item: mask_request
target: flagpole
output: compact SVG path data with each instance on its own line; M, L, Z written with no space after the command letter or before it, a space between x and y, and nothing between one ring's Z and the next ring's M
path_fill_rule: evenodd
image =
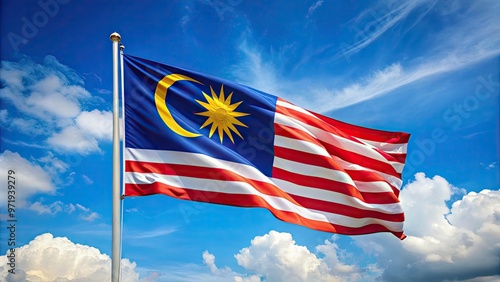
M119 90L118 83L118 47L121 37L118 33L114 32L109 36L112 42L113 56L113 161L112 184L112 262L111 274L112 282L119 282L120 272L120 263L121 259L120 248L120 242L121 236L120 231L120 148L119 144L120 140L119 133L119 119L118 94Z

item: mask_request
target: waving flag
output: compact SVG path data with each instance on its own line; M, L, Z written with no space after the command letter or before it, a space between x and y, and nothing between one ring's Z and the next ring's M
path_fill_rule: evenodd
M233 82L131 56L124 55L125 147L125 196L138 196L162 194L181 199L243 207L264 207L279 219L318 230L349 235L390 232L402 239L404 215L398 197L409 134L369 129L341 122L304 109L282 99Z

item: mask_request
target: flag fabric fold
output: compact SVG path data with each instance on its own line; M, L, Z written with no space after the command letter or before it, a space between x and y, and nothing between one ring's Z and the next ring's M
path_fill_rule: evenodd
M139 196L162 194L181 199L234 206L267 208L278 219L318 230L349 235L390 232L402 239L404 215L402 207L398 199L409 134L370 129L341 122L304 109L280 98L233 82L131 56L124 55L125 166L124 179L126 196Z

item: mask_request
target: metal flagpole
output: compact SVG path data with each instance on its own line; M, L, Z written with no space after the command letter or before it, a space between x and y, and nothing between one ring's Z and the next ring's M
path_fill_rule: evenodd
M119 144L120 140L119 131L119 120L118 93L119 89L118 82L118 47L121 37L118 33L114 32L109 36L112 42L113 56L113 162L112 185L112 268L111 274L112 282L119 282L120 272L120 263L121 259L120 248L120 242L121 238L120 229L120 148Z

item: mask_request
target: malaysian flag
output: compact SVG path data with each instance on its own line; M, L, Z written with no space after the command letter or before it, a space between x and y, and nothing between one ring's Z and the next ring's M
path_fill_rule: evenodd
M243 207L264 207L279 219L318 230L349 235L355 235L379 232L390 232L402 239L404 215L398 197L409 134L369 129L341 122L304 109L275 96L229 81L131 56L124 55L125 164L125 196L138 196L162 194L181 199Z

